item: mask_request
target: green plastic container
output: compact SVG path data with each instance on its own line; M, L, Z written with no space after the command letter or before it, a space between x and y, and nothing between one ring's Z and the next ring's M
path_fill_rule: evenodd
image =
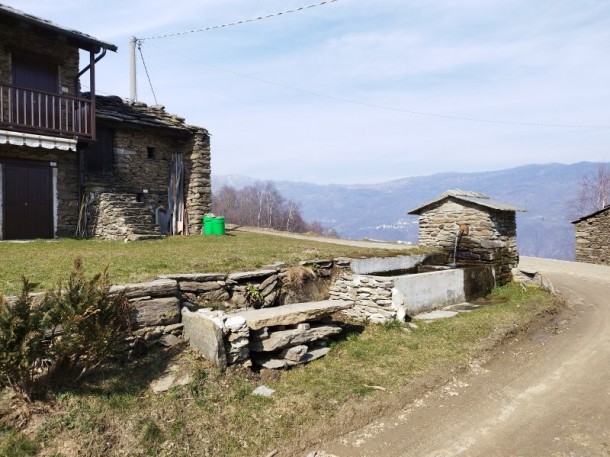
M211 222L211 234L213 235L220 236L225 235L225 220L224 216L218 216L220 217L215 217Z
M203 219L203 226L202 231L204 235L211 235L212 233L212 222L215 218L211 216L204 216Z

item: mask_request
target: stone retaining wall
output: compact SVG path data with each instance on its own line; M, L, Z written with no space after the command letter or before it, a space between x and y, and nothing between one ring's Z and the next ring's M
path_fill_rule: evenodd
M142 283L113 285L110 289L111 293L123 293L134 308L133 323L134 334L129 340L133 351L159 343L168 346L176 344L183 328L183 321L190 311L202 313L210 322L208 330L221 336L227 341L223 351L210 359L221 366L237 363L250 364L248 346L249 329L233 315L240 310L256 308L267 308L292 303L300 297L290 282L290 268L274 266L258 270L228 273L191 273L164 275L155 280ZM306 285L316 285L320 294L327 298L331 267L336 263L345 265L345 259L340 259L336 262L327 260L302 262L302 268L306 265L313 266L319 276L314 275L306 280ZM191 335L190 339L198 339Z
M403 320L416 306L407 289L399 287L401 278L415 279L417 275L407 275L386 277L354 273L350 266L358 271L367 271L374 265L383 264L383 259L343 259L304 261L297 268L276 265L252 271L227 273L196 273L164 275L155 280L142 283L114 285L109 291L114 294L123 293L133 307L133 333L129 339L130 353L134 355L156 344L172 346L181 342L182 335L207 358L222 368L232 364L255 365L267 368L286 368L324 356L328 352L327 339L341 332L341 327L332 321L331 315L340 312L352 320L361 322L384 323L394 319ZM392 269L398 266L420 267L438 258L434 255L402 256L385 260ZM470 270L449 270L449 276L470 274ZM314 290L314 296L299 295L298 290ZM448 286L446 295L455 298L460 295ZM469 290L464 282L455 286L463 291ZM490 271L490 267L473 267L473 269ZM435 289L441 289L446 285L441 282ZM414 297L421 292L414 289ZM466 295L462 300L474 297ZM480 291L488 292L483 286ZM448 304L440 300L441 305Z

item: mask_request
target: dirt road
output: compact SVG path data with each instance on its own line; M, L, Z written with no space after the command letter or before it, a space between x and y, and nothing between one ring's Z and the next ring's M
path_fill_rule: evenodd
M379 457L406 456L610 456L610 267L597 266L524 257L520 264L544 272L558 291L568 298L572 308L568 316L560 317L551 331L544 331L508 345L501 354L482 367L474 364L468 373L437 389L426 394L398 413L383 418L362 429L315 448L340 457L372 456Z

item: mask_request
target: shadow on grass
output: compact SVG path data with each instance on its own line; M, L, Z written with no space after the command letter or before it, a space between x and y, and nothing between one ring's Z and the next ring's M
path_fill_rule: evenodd
M184 344L168 348L153 347L148 353L129 361L114 360L79 381L53 389L57 395L68 394L76 396L101 395L107 396L114 395L131 395L136 396L140 395L149 389L151 383L163 374L171 363L184 349Z

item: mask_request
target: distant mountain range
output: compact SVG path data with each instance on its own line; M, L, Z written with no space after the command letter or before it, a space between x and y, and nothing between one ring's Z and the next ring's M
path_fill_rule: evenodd
M362 185L320 185L309 183L285 181L272 181L284 197L301 202L303 216L307 221L319 220L325 227L336 229L341 237L352 239L374 239L392 241L400 240L416 243L418 234L417 216L407 216L407 212L436 197L448 189L461 189L485 193L496 200L526 208L529 212L517 214L519 252L523 255L569 260L574 259L574 229L570 221L577 217L569 203L576 198L579 183L584 176L592 176L597 170L599 163L582 162L568 165L556 163L524 166L492 172L462 173L448 173L406 178L376 184ZM242 176L212 176L213 190L225 185L241 188L253 183L255 179Z

